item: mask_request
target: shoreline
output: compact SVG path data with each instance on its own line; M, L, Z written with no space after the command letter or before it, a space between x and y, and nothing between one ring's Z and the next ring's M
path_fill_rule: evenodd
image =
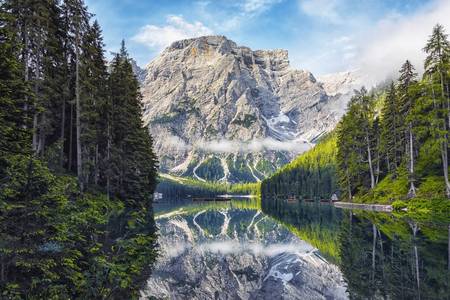
M394 210L393 209L392 205L372 204L359 203L343 202L336 202L332 204L336 207L346 209L359 209L371 211L386 212L391 212Z

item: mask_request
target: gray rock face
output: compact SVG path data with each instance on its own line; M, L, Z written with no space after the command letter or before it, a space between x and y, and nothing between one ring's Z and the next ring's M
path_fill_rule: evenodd
M131 59L131 61L132 69L138 80L141 85L144 81L147 75L147 71L138 66L135 60L133 59Z
M320 82L308 71L290 69L287 50L263 50L253 51L246 47L237 46L234 42L222 36L207 36L174 42L148 65L142 88L144 99L144 120L154 138L156 151L163 171L205 179L232 181L255 181L263 178L281 165L287 162L297 154L311 147L310 143L323 134L333 129L342 115L343 109L335 111L336 102L340 107L339 96L330 97Z
M299 239L285 228L258 211L252 210L241 210L226 209L219 211L211 211L203 210L186 215L172 215L157 219L160 230L159 244L161 249L160 256L147 286L141 293L141 299L155 298L160 299L334 299L347 299L346 288L340 270L322 258L315 248Z

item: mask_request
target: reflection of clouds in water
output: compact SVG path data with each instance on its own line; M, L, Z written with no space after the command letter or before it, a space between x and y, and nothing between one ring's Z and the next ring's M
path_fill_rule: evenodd
M197 244L195 248L197 251L228 255L229 254L251 253L256 255L272 257L284 253L308 254L317 249L304 242L292 243L283 243L266 245L259 243L246 243L230 240L228 241L213 241L213 242ZM193 247L189 244L185 243L178 243L165 249L167 256L172 257L178 256L188 249Z

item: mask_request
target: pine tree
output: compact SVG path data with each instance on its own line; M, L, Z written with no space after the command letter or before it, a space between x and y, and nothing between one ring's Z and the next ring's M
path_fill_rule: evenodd
M17 33L14 28L10 26L14 19L13 15L7 13L5 7L0 7L0 138L0 160L4 159L8 156L14 154L29 154L31 149L29 145L31 134L30 129L31 125L30 120L25 109L29 104L29 92L23 77L23 67L18 59L20 50L16 39ZM4 169L3 168L0 162L0 170Z
M65 83L67 80L67 76L65 68L66 64L64 53L64 41L66 38L66 33L62 28L63 21L61 17L61 11L56 2L52 2L49 8L49 14L47 26L47 35L44 45L44 56L42 62L42 90L41 94L42 100L42 111L40 115L39 125L38 144L41 145L39 154L47 160L52 168L59 168L59 148L63 146L58 142L60 132L59 128L61 115L60 114L61 109Z
M75 114L76 142L76 167L78 180L81 192L84 188L82 147L81 134L81 113L82 115L81 106L82 106L81 99L81 80L80 75L82 43L83 36L88 28L90 16L84 4L83 0L64 0L63 10L68 20L68 32L72 40L75 56Z
M357 154L354 150L353 142L351 133L352 129L352 121L351 116L348 112L338 125L338 150L337 155L338 177L338 182L342 189L342 193L343 197L347 197L350 202L352 201L354 195L354 191L358 184L358 170L359 162Z
M367 153L367 160L370 179L370 187L372 190L375 186L374 158L373 155L373 138L371 134L373 123L374 118L373 111L373 97L367 93L367 90L363 87L356 95L356 99L358 102L359 108L359 112L361 120L362 129L364 132L365 146Z
M132 258L127 252L127 247L154 248L154 235L155 229L152 216L152 195L156 182L156 159L152 149L152 140L147 129L143 125L142 117L141 96L139 89L139 84L133 73L131 64L123 41L121 50L112 61L109 82L108 129L108 157L106 174L108 183L107 188L111 199L121 199L125 204L123 211L117 218L114 227L110 229L112 238L119 238L126 234L130 241L122 245L123 251L118 250L114 255L119 262ZM145 282L148 273L144 271L139 273L132 273L135 279L134 284L139 285ZM134 290L139 290L139 286L135 286ZM122 298L127 298L125 293ZM132 268L130 272L136 272Z
M400 105L396 88L394 82L391 82L390 88L388 90L382 111L382 142L384 153L385 153L388 172L395 172L400 165L401 161L402 145L403 138L402 131L402 124L403 120L400 114Z
M413 111L415 103L414 87L418 81L416 79L417 73L408 59L402 66L400 70L400 75L398 81L399 84L398 89L398 94L401 106L400 116L406 120L408 124L404 130L407 147L406 151L409 164L408 170L409 172L409 181L410 185L408 195L408 197L412 198L416 196L414 165L414 136L413 132L414 126L414 118Z
M23 75L24 67L18 58L20 50L16 39L18 35L17 28L11 25L15 23L14 16L8 13L8 7L0 6L0 13L0 190L0 225L0 288L5 299L26 298L32 294L32 290L37 291L35 295L44 295L48 288L48 278L56 275L54 266L57 258L49 252L45 255L39 249L45 245L52 233L56 232L54 220L57 216L57 211L62 197L55 185L55 179L41 162L32 157L31 136L31 120L27 109L31 105L27 102L33 99Z
M21 1L5 0L4 5L5 9L12 13L16 18L14 24L18 34L22 40L22 62L24 66L24 79L30 86L34 93L34 103L30 106L26 105L25 109L33 115L33 127L32 146L35 153L39 154L43 147L39 142L40 126L39 121L42 110L43 101L41 93L43 89L42 84L44 48L45 41L48 33L47 22L52 4L52 1L35 1L27 0Z
M55 136L55 131L58 127L58 115L54 115L54 110L60 107L61 86L66 81L62 74L60 66L65 63L62 54L63 41L65 32L61 28L61 12L57 0L35 1L19 1L5 0L5 8L17 17L11 24L16 30L22 46L22 50L20 55L23 66L23 78L29 84L34 95L33 102L28 101L24 108L33 119L33 149L35 154L42 157L45 153L47 146L53 144Z
M379 182L381 175L381 150L382 152L381 143L381 124L379 117L376 117L374 121L373 122L371 134L373 137L373 147L375 155L374 159L375 161L375 167L374 171L375 175L375 184L377 185Z
M59 1L7 0L0 2L0 205L0 288L2 297L9 299L83 299L112 297L127 299L139 297L138 292L147 279L155 258L155 227L152 211L152 195L156 182L156 161L152 148L152 140L141 120L141 99L139 88L124 46L118 56L109 79L107 72L99 23L88 26L89 16L80 0L68 0L60 5ZM76 158L78 182L83 194L76 187L77 180L71 176L73 155ZM108 182L112 179L110 199L98 194ZM109 80L115 84L114 90L108 87Z
M428 54L425 60L425 77L429 82L431 89L431 96L433 100L434 112L437 124L437 129L434 133L437 141L440 145L442 165L442 169L444 176L447 197L450 197L450 182L448 172L448 130L450 119L450 98L448 86L447 68L450 58L450 44L442 26L439 24L434 27L432 34L423 50Z
M107 69L104 56L100 25L95 21L93 25L87 31L83 39L80 74L81 80L81 97L84 101L80 104L82 113L81 118L81 143L84 145L82 151L82 160L84 161L83 176L83 182L87 185L98 186L100 178L100 168L101 160L106 151L106 123L107 116L106 112L107 90Z
M110 83L111 127L112 153L113 158L111 162L114 169L114 185L115 189L114 194L123 199L135 200L150 199L149 191L154 184L151 179L155 173L155 157L152 151L152 142L148 130L144 128L141 118L141 96L139 90L139 84L133 73L129 58L123 41L121 51L114 59L111 65Z
M368 157L368 143L373 140L367 136L369 131L367 117L363 110L364 101L361 97L367 97L365 88L360 91L355 91L355 96L349 101L347 112L340 123L338 129L338 148L337 159L339 182L343 189L343 195L348 197L350 202L354 195L361 191L366 189L366 185L365 181L366 175L370 174L374 175L374 173L370 173L369 169L366 164L369 162ZM371 178L375 182L375 177Z

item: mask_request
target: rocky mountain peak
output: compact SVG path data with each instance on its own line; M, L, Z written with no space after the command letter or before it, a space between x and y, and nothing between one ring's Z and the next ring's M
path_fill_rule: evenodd
M204 36L196 38L186 39L173 42L165 51L169 51L180 50L188 48L195 48L203 50L210 48L226 51L230 51L238 46L235 43L224 36L216 35L211 36Z
M202 56L209 59L214 53L222 55L231 55L237 57L242 58L247 66L257 65L265 69L273 71L279 71L289 67L288 51L283 49L267 50L258 50L254 51L247 47L243 46L239 46L233 41L228 39L224 36L216 35L211 36L205 36L177 41L173 43L164 51L163 55L169 55L174 52L183 52L184 55L193 56Z
M142 86L144 109L144 120L153 135L162 170L201 179L233 181L259 181L300 152L309 148L311 141L334 128L341 116L341 112L335 112L333 105L339 102L338 96L329 97L322 84L308 71L291 69L287 50L254 50L241 46L223 36L204 36L175 42L167 48L147 66L147 75Z

